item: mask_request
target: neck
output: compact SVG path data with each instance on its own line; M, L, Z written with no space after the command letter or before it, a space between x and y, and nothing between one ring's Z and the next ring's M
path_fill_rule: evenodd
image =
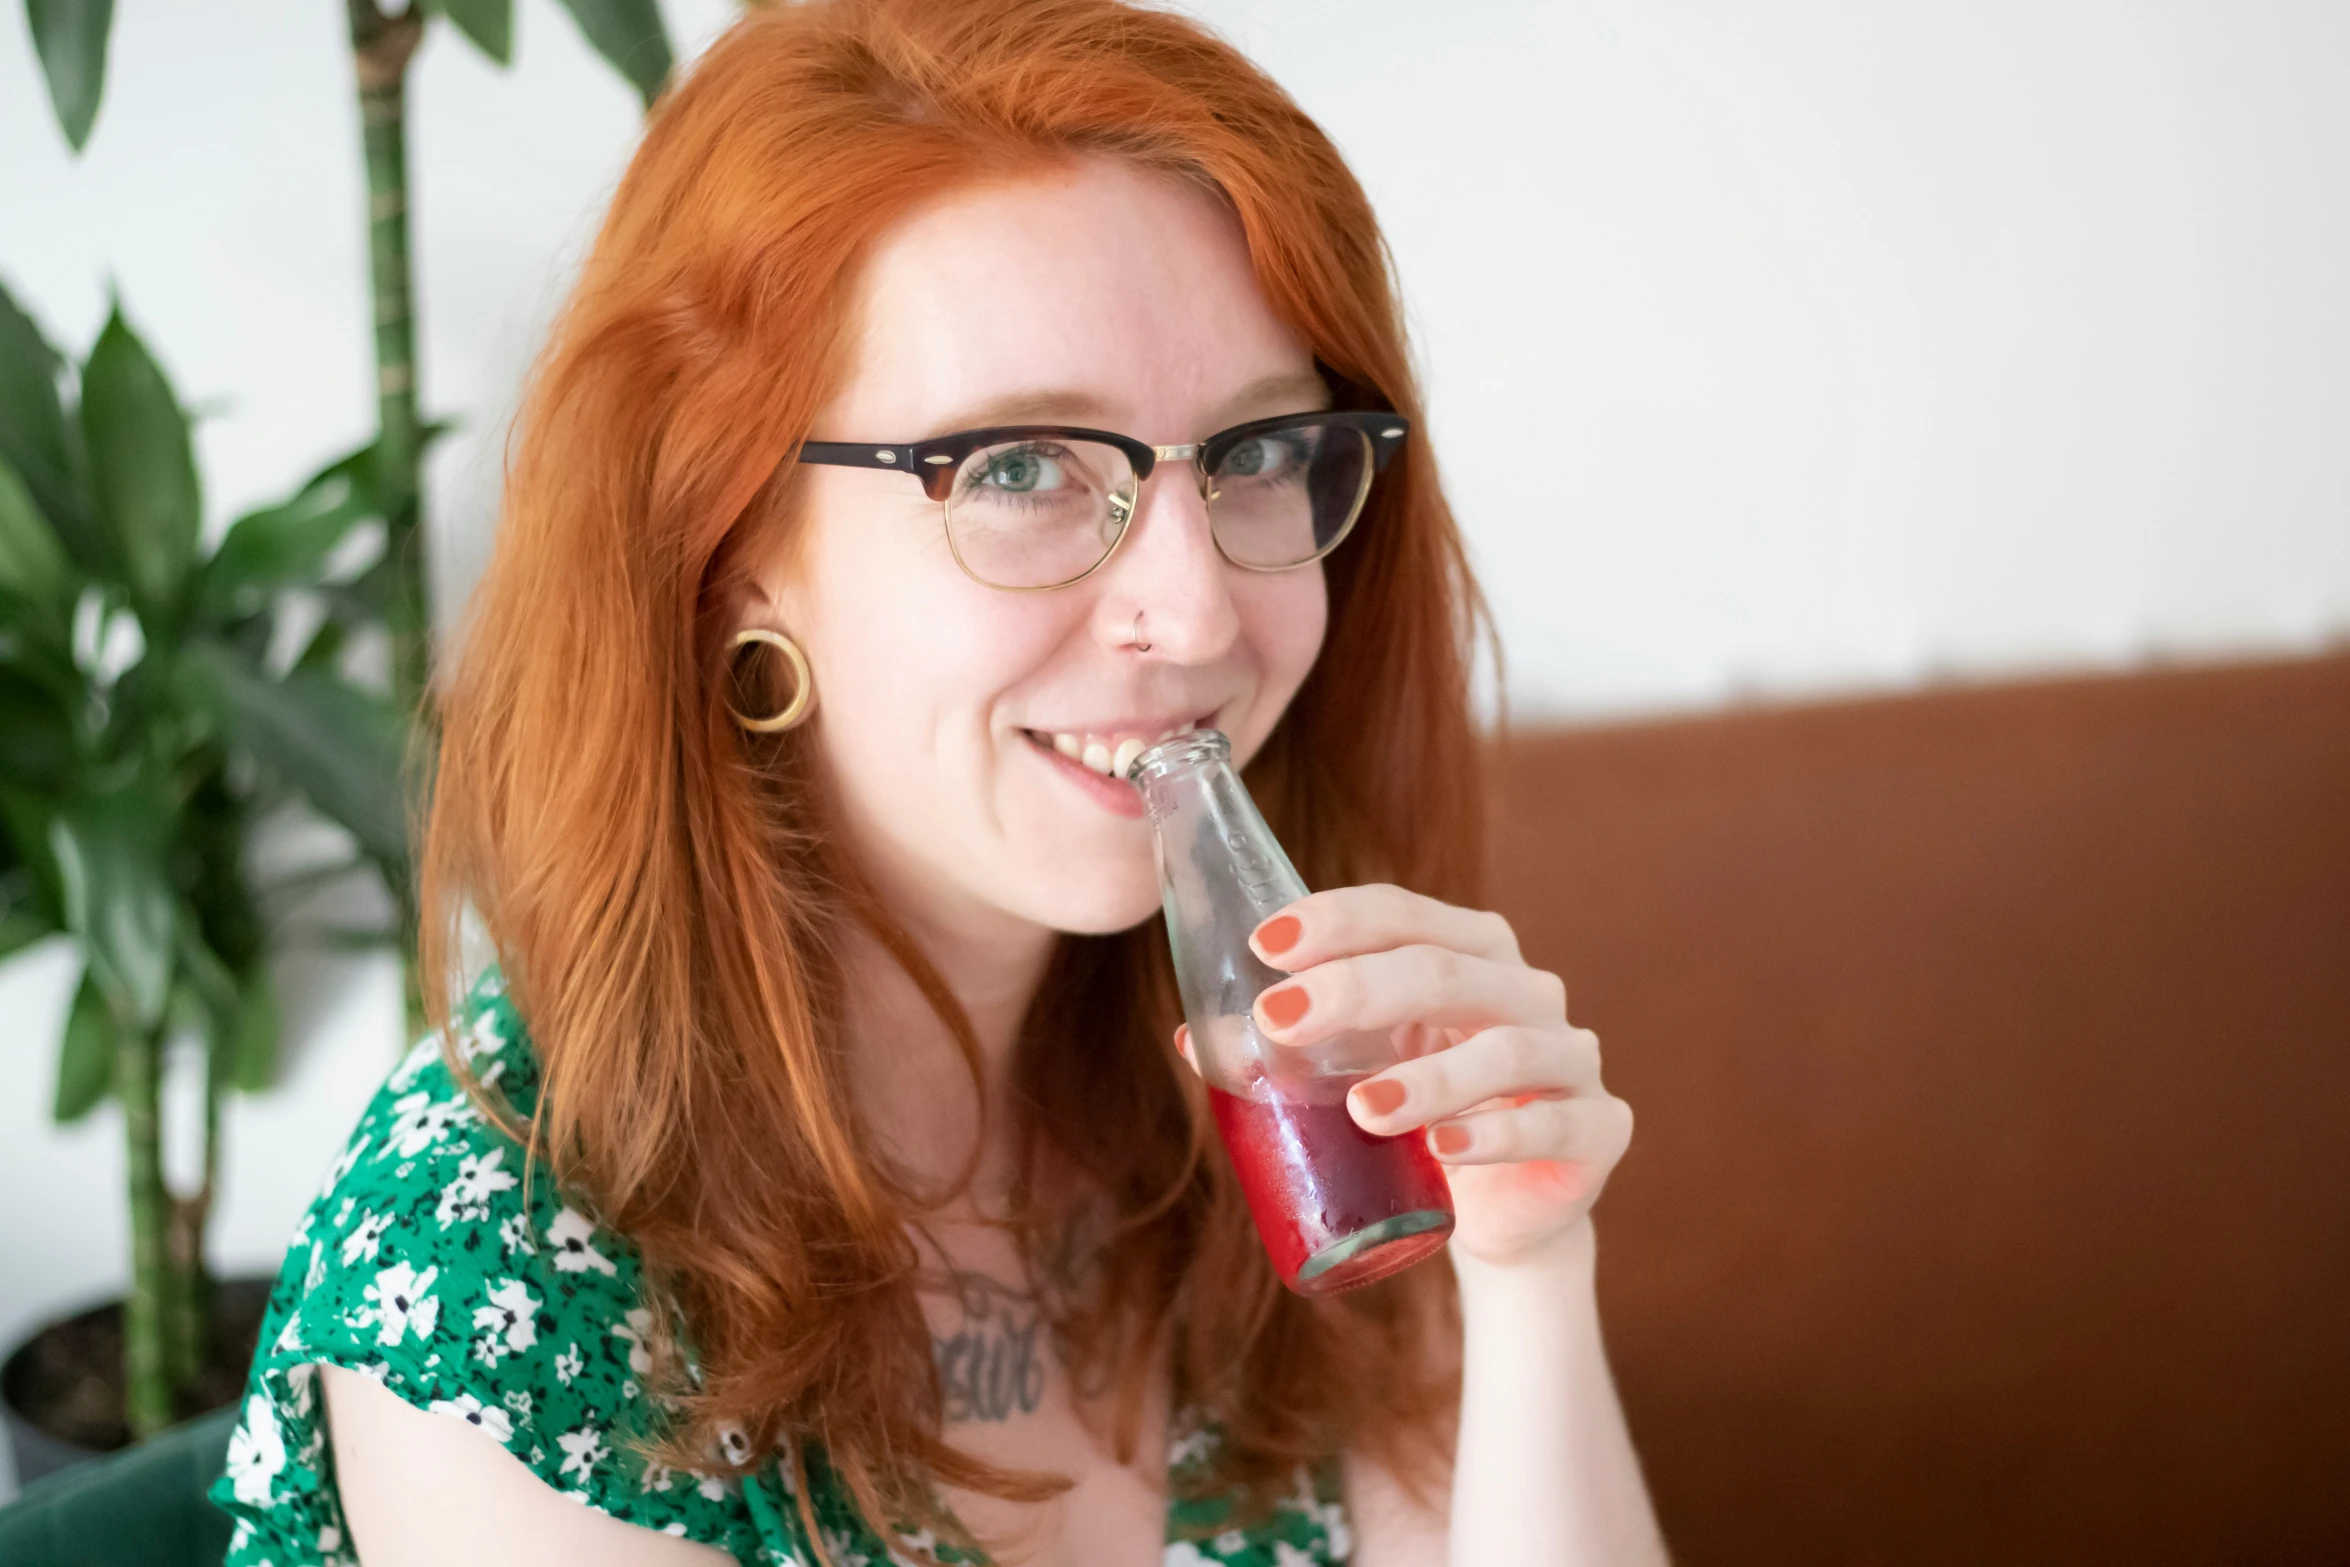
M1024 1019L1055 947L1055 932L991 909L952 910L885 893L884 903L938 974L972 1026L979 1050L981 1078L977 1087L951 1031L907 973L868 931L853 929L843 942L844 1018L858 1095L889 1154L909 1171L943 1183L955 1175L974 1151L984 1094L991 1145L981 1150L975 1189L982 1194L999 1190L1007 1173L1004 1084Z

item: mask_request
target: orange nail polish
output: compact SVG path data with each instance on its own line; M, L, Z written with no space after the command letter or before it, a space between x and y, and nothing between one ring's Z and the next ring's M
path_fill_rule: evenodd
M1402 1084L1386 1078L1362 1081L1354 1087L1353 1093L1361 1109L1369 1115L1384 1116L1392 1113L1400 1107L1406 1098L1406 1091Z
M1259 928L1256 934L1256 943L1262 951L1269 954L1280 954L1294 947L1302 932L1302 923L1293 915L1282 914L1270 919Z
M1310 998L1302 988L1297 986L1286 986L1266 992L1260 1000L1266 1017L1275 1027L1286 1028L1294 1025L1306 1015L1310 1005Z
M1432 1129L1431 1144L1434 1152L1439 1155L1458 1154L1467 1151L1473 1140L1471 1132L1466 1128L1457 1124L1443 1124Z

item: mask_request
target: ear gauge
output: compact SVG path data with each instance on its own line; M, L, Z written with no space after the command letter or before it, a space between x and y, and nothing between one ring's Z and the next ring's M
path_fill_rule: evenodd
M815 694L811 668L804 653L790 637L771 630L753 628L739 631L731 641L730 649L738 651L746 645L757 644L776 648L791 666L794 682L793 695L783 709L771 715L760 717L746 715L729 705L729 714L740 727L752 733L775 733L789 730L804 722L812 714Z

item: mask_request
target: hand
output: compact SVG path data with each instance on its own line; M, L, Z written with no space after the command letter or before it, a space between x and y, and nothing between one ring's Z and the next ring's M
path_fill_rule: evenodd
M1300 1046L1356 1029L1389 1033L1401 1060L1355 1084L1348 1096L1349 1111L1363 1128L1383 1136L1419 1132L1447 1174L1457 1210L1453 1247L1480 1261L1501 1267L1546 1260L1567 1247L1629 1143L1631 1108L1602 1087L1598 1038L1566 1020L1564 985L1558 976L1526 966L1508 922L1497 914L1461 909L1388 884L1315 892L1264 921L1251 938L1262 960L1295 976L1261 994L1254 1007L1258 1029L1275 1045ZM1188 1033L1179 1030L1178 1044L1190 1060Z

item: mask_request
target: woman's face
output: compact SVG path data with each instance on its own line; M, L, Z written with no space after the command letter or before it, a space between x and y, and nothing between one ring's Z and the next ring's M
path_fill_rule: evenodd
M1225 730L1240 761L1261 745L1310 668L1324 635L1327 602L1319 564L1269 574L1240 570L1217 554L1192 463L1159 465L1114 556L1089 578L1047 592L1007 593L967 577L951 556L939 508L912 475L884 470L804 466L805 532L788 561L778 560L746 622L787 631L808 652L820 702L813 727L857 850L903 918L987 938L1008 916L1035 928L1100 933L1134 925L1158 905L1148 826L1133 788L1060 753L1056 741L1099 756L1195 722ZM1167 178L1096 157L1011 183L968 189L919 211L878 244L864 277L861 343L847 384L810 433L815 440L903 443L993 424L1056 423L1110 430L1156 445L1190 444L1239 421L1330 406L1307 347L1276 319L1257 288L1237 220L1210 197Z

